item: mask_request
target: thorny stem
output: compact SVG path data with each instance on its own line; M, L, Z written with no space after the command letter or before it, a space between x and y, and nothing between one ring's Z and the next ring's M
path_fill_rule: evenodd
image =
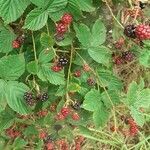
M35 61L38 62L36 50L35 43L35 41L34 36L32 31L32 36L33 48L34 53Z
M67 77L66 90L66 103L64 104L68 105L71 100L69 97L68 92L69 85L70 79L71 69L73 57L74 48L72 44L71 46L71 50L70 57L70 61L68 71Z
M124 29L123 25L120 23L113 13L111 8L110 7L108 2L106 1L108 0L104 0L104 1L106 4L106 5L108 8L111 14L114 19L118 24L118 26L119 24L121 28Z

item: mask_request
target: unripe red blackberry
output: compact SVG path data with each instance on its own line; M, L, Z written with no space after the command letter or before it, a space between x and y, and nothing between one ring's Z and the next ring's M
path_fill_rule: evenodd
M80 120L80 117L78 113L73 113L71 117L72 117L72 119L76 121Z
M25 92L24 94L24 98L27 104L31 106L33 106L35 103L33 96L34 95L30 92Z
M58 61L57 65L62 67L67 65L68 63L68 59L64 56L60 56L58 60Z
M130 51L125 51L127 52L123 52L122 55L122 59L124 59L126 61L130 62L134 60L134 54Z
M58 113L56 116L56 120L64 120L65 118L65 117L62 113Z
M124 63L124 62L121 56L117 56L113 58L113 60L116 65L120 65Z
M136 38L135 29L137 28L133 25L127 25L124 30L124 34L128 37L132 38Z
M63 68L60 66L55 65L51 67L51 71L52 70L55 72L60 72Z
M81 76L81 71L79 70L77 70L74 72L74 76L77 77L77 78Z
M88 64L84 64L83 66L83 70L86 72L90 71L91 69L89 65Z
M67 117L70 113L71 112L70 108L66 107L63 107L61 110L62 115L65 117Z
M12 43L12 47L16 49L21 47L21 45L19 41L18 40L14 40Z
M143 40L150 40L150 26L148 25L140 24L142 25L138 25L135 30L136 37L140 40L142 41Z
M67 24L65 24L62 22L58 22L56 26L56 33L58 34L62 34L66 33L68 29L66 25Z
M69 25L70 25L73 19L71 14L67 13L66 13L62 16L61 20L64 24Z

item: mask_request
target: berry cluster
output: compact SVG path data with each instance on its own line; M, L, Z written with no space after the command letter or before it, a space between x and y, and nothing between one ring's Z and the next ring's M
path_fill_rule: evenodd
M17 130L11 128L7 128L9 129L6 129L6 135L9 136L9 137L14 139L20 136L21 136L21 132Z
M65 56L61 56L57 59L59 60L55 63L54 64L51 68L52 71L57 72L61 71L63 68L64 67L68 64L68 60Z
M78 121L80 118L79 114L75 112L73 112L70 108L66 107L63 107L59 113L57 114L56 119L58 120L62 120L66 119L70 114L71 116L71 118L76 121Z
M130 62L134 60L135 55L130 51L125 51L127 52L124 52L120 55L122 56L115 56L113 59L113 60L116 65L120 65L126 62Z
M12 43L12 47L15 48L20 48L22 44L23 44L25 39L25 35L24 34L22 35L17 37Z
M35 99L34 101L33 94L30 92L25 92L24 94L24 98L26 102L29 106L33 106L35 103Z
M83 136L80 136L76 138L75 141L75 150L81 150L81 146L83 142L85 139Z
M141 41L144 40L150 40L150 26L149 25L141 24L136 26L132 25L127 25L124 30L124 34L128 37L132 38L136 38Z
M49 98L48 93L44 93L42 94L41 94L37 96L37 100L39 100L43 102L48 100Z
M134 120L131 118L130 118L127 120L130 127L130 134L131 136L135 136L138 132L138 127Z
M71 14L67 13L65 13L62 17L60 21L56 24L56 33L55 37L57 41L60 41L64 39L64 34L67 32L68 28L72 22L73 19Z

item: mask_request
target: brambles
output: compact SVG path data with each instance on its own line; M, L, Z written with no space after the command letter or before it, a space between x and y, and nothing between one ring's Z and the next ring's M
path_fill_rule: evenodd
M132 0L128 1L118 0L108 0L102 1L96 0L54 0L50 1L34 0L6 0L0 0L0 71L0 149L23 149L56 150L106 149L149 149L148 136L150 130L148 124L149 119L150 95L149 84L150 48L149 39L150 41L149 10L150 4L148 0Z

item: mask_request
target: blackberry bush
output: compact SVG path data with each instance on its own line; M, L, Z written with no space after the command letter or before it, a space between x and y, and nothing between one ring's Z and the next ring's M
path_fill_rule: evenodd
M146 0L73 0L0 0L0 124L0 150L7 149L25 150L29 149L38 150L79 150L90 149L94 150L101 149L110 150L142 149L146 150L150 149L149 143L149 133L150 129L149 125L150 91L149 87L150 83L149 77L150 57L150 29L149 16L150 2Z

